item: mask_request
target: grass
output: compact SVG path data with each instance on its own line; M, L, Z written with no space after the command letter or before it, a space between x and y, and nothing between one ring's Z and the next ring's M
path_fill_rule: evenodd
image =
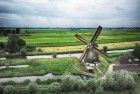
M85 38L89 41L93 35L93 33L97 30L93 29L81 29L74 31L73 31L70 29L29 29L27 30L31 32L30 36L22 36L22 38L26 40L27 44L32 45L39 47L55 47L72 46L81 45L82 43L73 36L77 33ZM112 43L126 42L131 41L140 41L140 29L113 29L111 30L107 29L103 29L103 30L97 41L99 44ZM7 37L2 37L1 36L0 41L6 41Z
M76 46L72 46L60 47L37 47L37 50L40 49L43 51L41 52L49 53L53 53L66 52L70 52L83 51L84 50L86 46L84 45L80 45ZM140 41L134 41L132 42L127 42L113 43L101 44L97 45L99 46L99 49L103 49L104 46L107 46L108 48L108 50L121 49L125 49L134 48L134 47L136 43L140 44Z
M55 58L53 59L37 59L33 60L21 59L12 59L2 60L0 63L0 65L5 66L22 65L29 65L29 67L23 68L10 68L4 69L0 71L0 76L1 78L6 77L20 76L39 75L43 75L47 73L51 73L60 74L67 72L76 74L76 73L80 74L84 72L85 71L85 67L82 65L78 63L77 58ZM115 62L115 58L118 56L123 55L128 53L120 53L122 52L118 53L110 54L109 55L110 58L107 59L111 62L106 62L105 61L101 56L100 59L100 65L99 69L103 72L105 72L105 70L106 70L110 63L114 63Z
M61 74L66 72L73 73L81 73L85 70L84 66L81 65L77 63L77 59L75 58L57 58L55 59L42 59L30 60L22 59L24 60L19 59L18 61L18 59L14 60L7 60L3 61L2 65L12 65L25 64L29 64L29 67L23 68L12 68L2 69L0 72L0 76L1 78L6 77L20 76L37 75L43 75L47 73Z

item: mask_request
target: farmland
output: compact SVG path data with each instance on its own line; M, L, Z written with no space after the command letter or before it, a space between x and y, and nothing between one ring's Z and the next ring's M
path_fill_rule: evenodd
M28 45L32 45L38 47L58 47L71 46L75 46L82 45L82 43L77 40L74 36L76 33L80 35L89 41L90 41L91 37L93 36L93 32L97 31L95 30L97 29L80 29L76 30L66 29L27 29L30 33L30 35L28 36L22 36L22 38L26 41ZM97 41L97 43L101 44L116 43L123 42L127 42L140 41L140 29L110 29L103 29L102 32ZM1 36L0 41L6 41L7 37L2 37ZM23 31L25 30L23 29L22 29Z
M73 57L69 58L61 58L45 59L37 59L33 60L21 59L9 59L1 61L0 64L2 66L6 66L8 67L4 69L1 69L0 74L0 78L11 77L25 76L29 76L36 75L36 76L40 75L44 75L48 73L61 74L65 73L66 72L74 74L81 74L86 70L83 64L78 63L78 62L77 58ZM101 62L99 63L101 64L100 67L99 67L102 72L105 72L107 67L108 67L110 63L108 62L107 64L105 61L101 56L100 58ZM110 62L114 62L116 57L120 55L128 54L128 52L122 53L123 52L115 54L109 54L110 59L109 57ZM28 67L24 68L11 68L7 66L16 66L17 65L29 65Z
M1 60L0 62L0 66L7 66L3 69L0 69L0 78L2 79L15 77L19 78L21 77L36 76L41 76L41 77L49 73L51 73L55 75L61 75L67 73L69 73L77 75L81 75L85 73L86 69L84 65L79 63L78 62L78 58L72 57L68 57L66 58L36 59L32 60L26 59L14 59L16 58L11 59ZM19 36L26 41L27 45L33 46L37 46L36 51L26 53L55 53L64 52L83 51L86 45L84 45L78 40L74 37L75 33L80 35L89 41L93 35L96 29L80 29L76 30L66 29L28 29L31 35L27 36ZM140 29L103 29L103 30L97 41L99 44L99 49L101 49L105 46L107 46L109 50L118 49L129 49L134 47L136 43L140 44ZM103 73L105 73L110 64L115 63L116 61L116 57L131 54L128 52L120 52L116 53L108 53L109 58L107 58L109 62L105 61L105 58L99 56L100 61L99 70ZM19 83L15 81L4 82L0 84L2 84L5 88L7 85L11 85L15 87L16 89L24 94L28 94L28 89L27 85L31 82L27 79L23 82ZM49 82L49 80L41 81L40 79L36 79L35 83L39 84L38 85L38 88L41 92L41 94L46 94L49 87L51 87L50 85L56 82L57 81L53 81L53 80ZM127 92L137 92L133 94L137 94L138 91L139 93L139 87L140 87L139 83L137 83L135 88L131 90L121 91L122 92L114 91L108 91L104 90L104 94L130 94ZM88 94L89 90L88 89L84 91L78 91L79 89L77 90L73 90L68 93L71 94ZM9 66L16 66L18 65L28 65L27 67L19 68L15 68ZM97 71L95 75L100 80L102 79L100 79L104 74L103 75ZM7 38L8 37L2 36L0 36L0 41L6 42ZM82 80L85 82L80 82L81 83L85 85L90 85L90 83L87 82L91 79L87 80ZM70 81L78 83L78 85L80 80L76 80L70 80ZM67 92L62 92L62 94L67 94ZM94 83L91 82L92 85L90 86L94 86ZM38 51L38 49L41 49L41 52ZM127 79L127 77L122 77L125 79ZM63 84L61 81L58 83ZM56 85L53 90L58 90L56 89L55 89ZM85 86L81 89L85 88ZM51 93L49 94L53 94L55 93ZM106 84L109 85L111 84Z
M8 60L0 62L1 65L6 66L4 65L9 66L18 65L25 64L30 66L26 68L12 68L2 69L0 72L0 78L3 77L21 76L36 75L36 76L39 75L44 75L48 73L61 74L66 72L75 73L81 73L86 69L83 66L77 63L77 59L75 58L59 58L61 59L57 58L59 59L44 59L32 60L20 59L16 59Z

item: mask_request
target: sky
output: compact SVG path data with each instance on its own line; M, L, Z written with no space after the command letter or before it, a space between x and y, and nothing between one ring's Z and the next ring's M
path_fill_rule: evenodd
M140 27L140 0L0 0L0 27L6 26L23 27L96 27L100 25L104 27Z

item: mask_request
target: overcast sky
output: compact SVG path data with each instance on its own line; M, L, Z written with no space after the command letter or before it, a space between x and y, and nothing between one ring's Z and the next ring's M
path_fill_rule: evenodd
M96 27L100 25L104 27L140 27L140 0L0 0L0 26L9 26L30 27Z

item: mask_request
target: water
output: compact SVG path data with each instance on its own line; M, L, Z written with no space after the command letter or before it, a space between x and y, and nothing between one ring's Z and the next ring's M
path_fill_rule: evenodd
M9 69L10 68L24 68L30 66L28 65L17 65L15 66L8 66ZM0 69L4 69L7 68L7 66L0 66Z
M71 54L59 54L58 53L57 58L70 57L75 57L80 58L80 57L82 53L73 53ZM38 55L36 56L27 56L27 59L35 59L48 58L53 58L53 55ZM133 51L133 49L128 49L126 50L119 50L107 51L107 53L113 53L122 52L126 52Z
M71 54L59 54L58 53L57 58L70 57L75 57L80 58L80 57L82 53L73 53ZM37 55L35 56L26 56L27 59L38 59L49 58L53 58L53 55ZM128 49L126 50L119 50L107 51L107 53L113 53L122 52L126 52L133 51L133 49ZM0 58L0 60L5 60L7 58Z
M45 81L51 79L61 79L62 75L54 75L51 73L49 73L43 76L32 76L18 77L4 78L0 78L0 82L3 82L14 81L19 83L24 81L28 79L28 80L32 81L36 81L38 79L42 80L40 81Z

